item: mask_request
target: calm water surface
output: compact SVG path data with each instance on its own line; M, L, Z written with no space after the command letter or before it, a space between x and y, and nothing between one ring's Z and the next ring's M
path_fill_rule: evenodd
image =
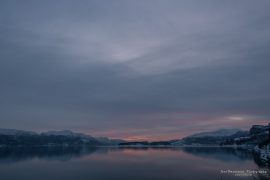
M202 180L217 179L235 179L239 180L248 179L268 179L266 174L262 174L251 176L238 176L234 173L221 173L221 170L269 170L269 168L250 152L245 150L228 148L148 148L103 148L69 147L47 148L49 147L17 147L3 148L0 148L0 179L3 180L68 180L157 180L191 180L198 179Z

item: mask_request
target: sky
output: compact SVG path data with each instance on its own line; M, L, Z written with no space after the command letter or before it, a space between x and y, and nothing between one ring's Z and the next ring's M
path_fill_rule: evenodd
M0 0L0 127L35 131L60 130L67 129L92 135L133 140L159 140L180 138L197 132L215 130L221 128L238 128L247 129L254 124L265 124L270 122L270 59L270 1L266 0L255 1L251 0L196 0L146 0L75 0L24 0Z

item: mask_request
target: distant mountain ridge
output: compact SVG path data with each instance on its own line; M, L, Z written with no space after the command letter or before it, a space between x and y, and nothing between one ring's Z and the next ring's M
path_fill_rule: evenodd
M40 133L43 135L47 135L47 136L51 135L55 135L68 136L78 136L82 134L78 133L75 133L69 130L61 130L59 131L50 131Z
M261 147L261 146L265 144L270 137L269 132L270 128L270 124L265 126L261 125L253 125L249 131L244 131L240 129L232 128L234 129L220 129L213 131L197 133L183 138L178 140L158 141L154 142L140 141L133 142L129 142L119 139L112 139L105 137L94 137L92 136L74 132L69 130L54 131L50 131L39 133L34 132L30 131L26 131L11 129L0 129L0 145L89 145L96 146L109 145L132 146L222 146L235 145L248 146L253 147L257 145Z
M33 135L37 135L37 134L36 132L28 131L20 130L12 129L8 129L0 128L0 135L21 135L26 134Z
M197 133L183 138L178 140L161 141L153 142L141 141L120 143L119 146L133 146L137 147L142 146L198 146L196 147L203 146L239 146L253 149L256 145L260 148L265 148L270 142L270 124L265 126L261 125L253 125L248 132L240 129L232 128L234 129L220 129L213 131Z
M0 147L3 146L63 146L67 147L78 146L99 146L142 147L173 147L180 146L184 147L217 146L221 147L226 146L232 146L236 147L241 146L241 148L248 148L253 150L253 152L257 153L261 160L265 161L266 163L270 163L270 122L267 126L259 125L253 125L249 131L245 131L238 129L220 129L213 131L197 133L179 140L160 141L152 142L143 141L129 142L119 139L110 139L106 137L94 137L80 133L76 133L69 130L55 131L50 131L39 133L28 131L19 130L11 129L0 129Z
M231 129L227 129L221 128L223 129L219 129L214 131L203 132L194 134L189 137L199 137L214 136L223 136L223 137L232 135L236 133L237 132L242 131L241 129L237 129L235 128Z
M33 132L31 131L27 131L12 129L0 129L0 146L19 145L25 145L42 146L47 145L45 146L66 145L64 146L78 145L101 146L116 145L120 143L125 142L124 140L116 139L111 139L104 137L92 137L92 136L80 133L76 133L69 130L51 131L44 132L40 133Z

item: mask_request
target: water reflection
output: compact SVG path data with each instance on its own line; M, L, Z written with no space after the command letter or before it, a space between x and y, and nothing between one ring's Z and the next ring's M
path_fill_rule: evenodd
M67 161L72 159L73 158L77 158L94 153L105 153L109 150L107 148L89 147L82 147L76 146L78 147L69 146L71 147L59 146L32 146L22 146L20 147L1 147L0 150L0 163L15 162L34 159L35 158L41 159L52 160Z
M221 161L227 162L234 161L254 161L260 168L267 165L259 159L258 156L251 151L246 149L238 148L206 147L172 147L168 148L164 147L98 147L76 146L71 146L67 147L61 146L54 146L50 147L46 146L41 147L39 146L30 147L26 146L25 147L0 147L0 163L15 162L34 159L36 158L41 159L49 160L68 161L74 158L78 158L91 155L92 154L106 154L109 152L121 151L125 151L130 150L129 152L133 153L137 153L140 151L158 150L162 150L178 152L182 152L190 154L194 156L200 157L208 159L215 159Z
M252 160L254 155L252 152L252 151L244 149L238 148L232 148L214 147L209 148L207 147L195 147L197 148L191 147L184 147L183 150L184 151L193 155L208 158L212 158L217 159L223 161L239 161Z
M248 149L241 148L223 147L210 147L212 148L206 147L195 147L197 148L191 147L185 147L181 149L183 150L183 151L191 154L195 156L198 156L206 158L213 158L218 160L227 162L232 161L237 161L235 162L244 161L249 161L253 160L259 167L266 167L267 165L265 162L260 159L258 155L253 152L252 150Z
M141 148L111 147L58 147L0 147L0 170L1 178L13 180L22 179L37 180L35 179L43 180L47 179L56 180L60 179L71 180L75 179L86 180L92 179L105 180L123 179L138 180L146 180L153 179L158 180L169 179L173 179L177 180L182 179L199 179L203 180L214 179L230 179L235 180L240 178L230 175L220 175L220 169L259 169L266 168L256 157L252 152L243 149L225 148L205 148L199 147L195 148L189 147L175 148L155 148L145 147ZM240 179L262 179L266 177L254 176Z

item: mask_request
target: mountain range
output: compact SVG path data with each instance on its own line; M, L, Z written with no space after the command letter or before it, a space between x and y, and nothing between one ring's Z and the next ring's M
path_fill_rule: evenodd
M76 133L69 130L55 131L50 131L39 133L34 132L30 131L17 130L13 129L0 129L0 146L21 145L45 146L53 146L57 145L57 146L61 145L68 146L81 145L96 146L100 146L117 145L117 144L125 142L124 140L116 139L110 139L106 137L94 137L80 133Z
M270 122L267 126L259 125L253 125L249 131L244 131L240 129L220 129L213 131L197 133L177 140L159 141L152 142L144 141L132 141L132 142L119 139L112 139L105 137L95 137L88 135L80 133L73 132L69 130L55 131L50 131L39 133L28 131L19 130L11 129L0 129L0 146L69 146L80 146L84 145L89 146L117 146L126 147L156 146L160 147L177 146L191 147L198 146L234 146L253 149L262 156L262 158L266 160L270 160Z

